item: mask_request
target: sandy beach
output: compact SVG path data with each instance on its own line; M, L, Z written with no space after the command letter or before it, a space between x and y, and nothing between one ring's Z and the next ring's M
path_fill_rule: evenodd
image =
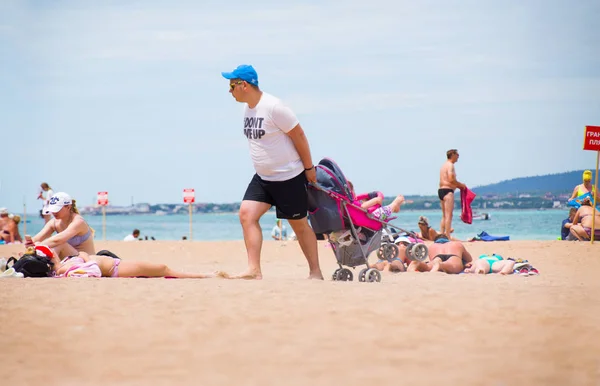
M450 275L439 273L384 273L382 283L333 282L329 278L336 267L334 253L320 241L321 264L327 281L306 281L307 267L297 242L265 242L263 249L263 281L155 279L0 279L0 323L3 332L0 352L4 368L1 385L344 385L600 385L600 281L600 244L549 241L474 242L466 244L472 254L492 253L529 259L540 271L540 276ZM246 268L244 242L99 242L96 249L108 249L125 258L163 262L177 270L207 272L221 269L235 274ZM8 257L22 250L23 246L0 246L0 256Z

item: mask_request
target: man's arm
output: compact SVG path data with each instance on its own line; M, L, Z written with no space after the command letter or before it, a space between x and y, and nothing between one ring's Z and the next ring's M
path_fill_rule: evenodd
M299 155L305 169L313 168L310 170L306 170L307 178L310 182L316 182L316 173L312 159L309 144L306 136L300 124L297 124L294 128L287 133L294 145Z
M454 166L453 164L451 168L449 171L449 179L451 184L457 188L462 189L467 188L465 187L467 186L460 182L456 179L456 175Z

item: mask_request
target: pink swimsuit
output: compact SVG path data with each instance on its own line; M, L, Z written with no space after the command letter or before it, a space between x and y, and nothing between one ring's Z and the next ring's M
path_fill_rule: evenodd
M69 261L74 262L74 264L67 269L67 271L59 275L55 275L55 277L101 277L101 273L100 269L98 265L95 261L90 261L86 262L81 258L77 256L68 257L61 261L61 265Z

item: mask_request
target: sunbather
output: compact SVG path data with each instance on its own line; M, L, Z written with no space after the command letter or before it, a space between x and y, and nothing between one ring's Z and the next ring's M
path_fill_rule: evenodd
M457 274L463 272L464 268L472 266L472 257L460 241L450 241L444 234L440 234L436 238L433 244L428 247L429 261L425 262L414 261L410 263L407 271L416 272L435 272L439 271L447 273Z
M467 273L485 274L494 273L499 273L505 275L512 274L515 264L515 260L504 260L501 256L493 254L495 255L482 255L475 261L471 267L465 268L464 272Z
M206 274L186 273L175 271L164 264L143 261L123 260L104 255L90 255L85 252L79 252L69 245L62 250L71 253L66 257L61 259L58 254L50 248L43 246L36 246L36 249L45 248L45 255L51 258L56 276L120 277L163 277L186 278L198 278L229 277L224 272L216 272L212 274Z

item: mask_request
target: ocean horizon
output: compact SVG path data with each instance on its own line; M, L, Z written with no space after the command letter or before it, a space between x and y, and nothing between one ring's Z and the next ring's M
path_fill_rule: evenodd
M453 222L454 237L463 240L471 239L483 231L495 236L509 236L511 240L554 240L559 237L562 220L568 217L568 210L535 210L499 209L484 211L490 215L490 220L476 220L471 224L465 224L460 219L460 212L455 210ZM135 229L139 229L141 238L160 240L180 240L184 237L190 238L189 225L189 215L178 214L165 215L142 214L144 215L106 215L106 234L103 236L103 216L84 215L84 218L95 231L95 240L121 240ZM192 240L197 241L215 241L242 240L243 236L238 214L232 211L231 213L195 213L192 217ZM428 217L430 223L437 231L441 218L441 210L402 211L397 214L397 218L389 223L405 230L418 231L417 223L420 215ZM27 234L34 235L40 231L44 224L38 214L27 214L27 223L18 224L22 235ZM275 224L276 219L274 211L268 211L260 221L265 241L271 239L271 231ZM292 229L284 222L290 235Z

